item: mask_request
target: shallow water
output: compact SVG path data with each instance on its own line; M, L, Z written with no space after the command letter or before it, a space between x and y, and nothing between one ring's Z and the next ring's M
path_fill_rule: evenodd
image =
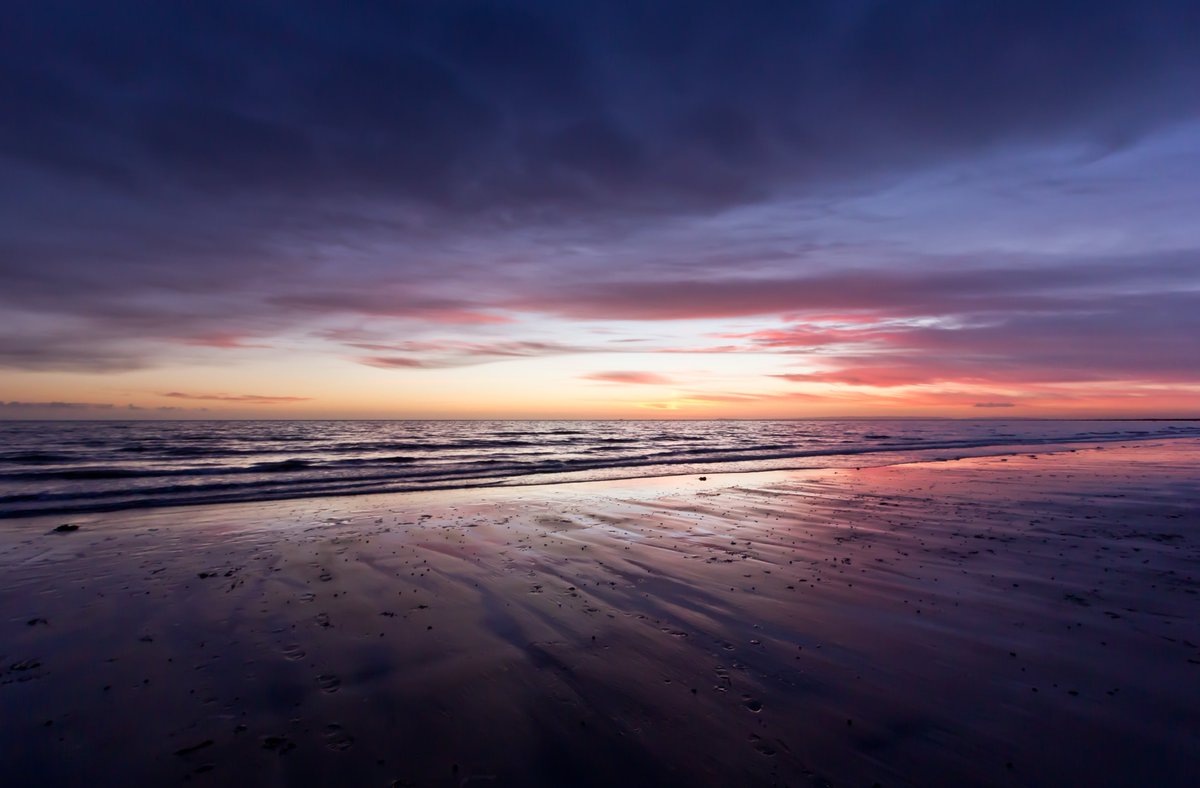
M81 512L177 504L264 500L359 493L569 481L690 473L828 467L899 462L946 450L976 452L984 448L1200 435L1200 422L1143 421L947 420L863 420L849 421L171 421L0 422L0 516Z

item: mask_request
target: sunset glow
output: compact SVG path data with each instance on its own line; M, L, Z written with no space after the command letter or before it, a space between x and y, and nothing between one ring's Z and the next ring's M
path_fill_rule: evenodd
M0 185L2 418L653 418L881 416L1200 416L1200 122L1194 9L1142 15L1052 3L1012 15L967 3L901 18L885 4L845 3L833 10L783 4L744 11L736 28L664 5L630 26L617 8L518 4L479 15L415 3L402 13L293 11L262 27L214 18L179 19L157 3L129 13L61 15L48 6L22 4L1 56L18 90L6 92Z

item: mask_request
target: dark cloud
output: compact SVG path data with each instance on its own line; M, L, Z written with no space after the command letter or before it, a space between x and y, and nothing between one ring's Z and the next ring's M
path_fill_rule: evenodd
M600 207L618 201L665 207L722 203L807 179L858 172L1019 138L1066 134L1112 143L1189 112L1197 81L1196 6L1187 2L1035 2L1031 0L888 2L680 2L579 4L550 2L369 4L234 2L181 7L141 1L101 10L88 3L24 3L10 15L3 40L6 120L0 142L5 152L72 176L160 194L175 188L221 193L371 195L457 209Z

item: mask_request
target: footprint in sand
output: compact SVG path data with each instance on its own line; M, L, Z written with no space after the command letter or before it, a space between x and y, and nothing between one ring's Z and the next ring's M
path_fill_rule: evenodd
M283 655L290 661L296 661L302 659L306 656L306 652L297 644L290 644L282 650Z
M733 685L732 683L729 672L721 666L718 666L713 670L718 680L718 684L713 688L719 691L724 692Z
M776 749L757 735L751 734L749 740L756 751L765 756L770 757L776 755Z
M332 693L337 692L340 687L341 683L340 679L336 676L332 674L322 674L317 677L317 682L323 692L328 693Z
M327 748L334 751L345 751L352 747L354 743L354 738L346 733L339 724L333 723L326 726L325 739Z

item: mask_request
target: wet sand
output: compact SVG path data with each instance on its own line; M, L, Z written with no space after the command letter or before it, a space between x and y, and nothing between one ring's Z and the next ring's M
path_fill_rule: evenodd
M697 477L152 510L77 517L78 531L53 533L61 518L0 523L0 772L4 786L146 785L581 786L635 785L1196 786L1200 773L1200 440L1174 440L878 468Z

